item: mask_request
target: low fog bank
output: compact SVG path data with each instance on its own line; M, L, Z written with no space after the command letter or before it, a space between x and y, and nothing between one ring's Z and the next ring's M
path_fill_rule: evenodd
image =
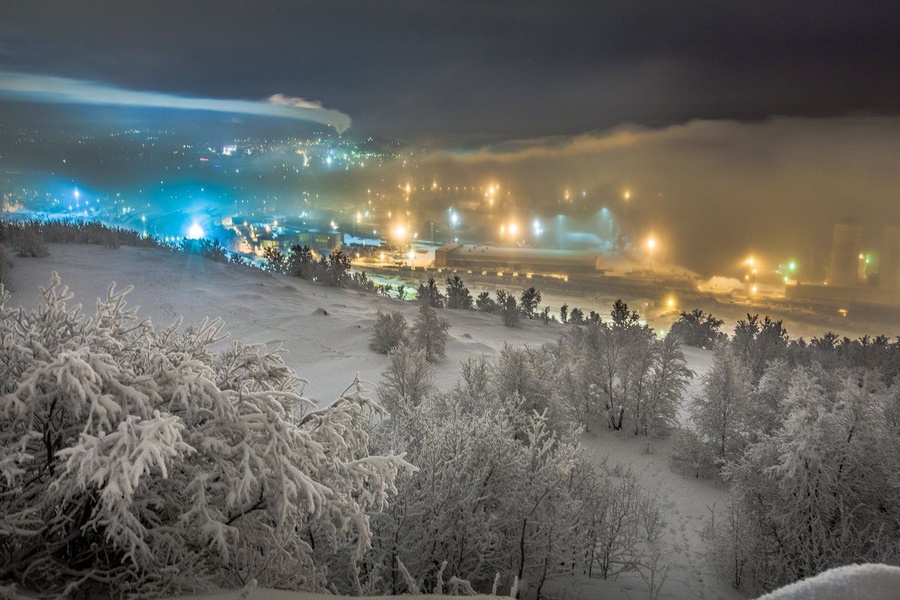
M775 118L761 122L699 121L658 129L627 127L573 137L536 139L507 143L471 152L433 152L423 163L422 170L449 179L509 181L522 201L549 214L565 210L568 203L587 214L608 205L630 221L635 236L650 231L669 238L673 259L705 274L727 271L749 252L781 258L802 257L805 262L823 263L828 257L833 223L852 215L871 229L873 246L878 244L877 227L900 217L900 205L897 201L900 178L895 159L900 153L900 118L854 117L834 119ZM566 190L572 200L565 202Z

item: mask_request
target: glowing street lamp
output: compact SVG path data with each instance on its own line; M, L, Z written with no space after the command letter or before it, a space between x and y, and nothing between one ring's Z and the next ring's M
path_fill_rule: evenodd
M656 247L656 239L651 237L647 242L648 254L648 269L652 271L652 254Z
M197 223L193 223L190 227L187 234L187 239L200 239L204 237L204 232L201 226Z
M747 283L747 289L749 294L755 294L757 289L756 285L756 276L758 272L758 264L754 257L751 255L744 261L749 272L745 276L745 280Z

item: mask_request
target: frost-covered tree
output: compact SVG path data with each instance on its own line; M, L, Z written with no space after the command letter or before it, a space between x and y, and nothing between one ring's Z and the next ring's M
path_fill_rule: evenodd
M816 574L834 566L859 562L900 563L900 482L896 479L897 458L900 447L897 437L886 426L887 393L875 372L847 372L837 393L830 393L814 374L802 368L793 375L785 402L787 416L779 429L748 448L742 458L725 469L726 478L731 481L736 512L742 516L738 534L729 543L740 558L741 571L736 574L751 589L766 590Z
M622 571L636 569L640 553L636 547L623 548L624 537L611 534L608 527L610 484L582 455L575 443L551 430L545 418L535 412L523 417L519 407L490 395L482 396L481 386L474 385L477 396L462 400L469 386L459 386L452 394L428 396L423 403L391 417L404 423L381 425L385 447L408 452L407 458L420 470L398 478L398 497L387 510L371 517L375 538L364 572L368 575L365 589L371 593L431 592L439 589L440 581L460 576L481 591L489 591L498 573L505 590L518 578L520 597L539 598L544 582L553 577L588 573L598 556L592 549L609 540L609 553ZM620 516L636 523L635 514Z
M491 390L491 373L490 364L484 355L467 357L461 364L461 377L451 394L457 405L463 408L474 408L484 402Z
M710 477L717 472L715 467L716 457L711 447L700 438L696 431L686 428L678 428L672 435L673 442L671 460L673 467L678 471L698 478L703 477Z
M776 321L767 316L760 320L758 315L748 315L746 320L739 320L735 328L731 342L733 347L749 370L752 377L751 385L756 385L764 373L769 361L783 357L787 351L788 336L787 331L780 320Z
M379 310L377 313L370 340L370 348L376 352L384 354L388 354L395 350L399 346L408 342L408 324L404 316L400 313L396 311L386 313Z
M552 354L545 348L515 347L506 343L491 368L494 396L509 401L518 407L517 412L527 418L533 413L545 414L550 427L557 431L565 431L571 429L573 422L569 400L553 393L557 375Z
M404 403L414 405L419 405L432 390L432 374L426 358L424 349L402 345L392 351L390 364L382 375L382 383L378 388L379 398L392 415L396 413L397 407Z
M620 360L617 366L620 405L609 412L612 420L617 413L618 422L611 421L616 429L621 428L625 420L630 421L634 434L649 434L649 422L653 419L650 414L651 377L658 351L653 332L647 327L636 326L625 329L618 329L613 325L612 332L620 352L619 356ZM656 398L658 406L661 398Z
M413 345L424 350L426 361L434 363L446 359L446 344L450 322L446 319L441 318L429 304L421 304L419 313L411 328L411 340Z
M567 403L577 421L585 428L589 428L591 419L596 415L605 414L608 426L619 430L627 423L635 434L662 435L668 432L674 424L678 408L687 382L692 376L675 339L657 340L650 328L640 324L636 314L629 311L625 302L619 302L613 310L613 320L607 322L600 319L572 329L555 344L546 347L554 363L554 393L568 399Z
M691 410L691 419L702 438L711 445L718 459L723 462L736 458L746 443L746 417L752 390L752 374L731 348L722 344L715 352L713 364L703 378L702 391L694 400Z
M776 359L770 362L753 393L747 412L747 433L752 441L756 441L763 436L771 434L781 426L785 417L785 400L787 396L794 369L785 359Z
M676 338L670 334L661 340L654 340L655 350L652 355L652 360L647 388L647 393L642 412L635 416L639 433L646 435L660 435L668 433L678 425L678 410L687 385L694 375L687 365Z
M329 563L357 564L370 543L369 514L384 507L399 470L408 465L399 457L370 455L367 427L381 410L356 383L332 406L319 411L301 395L302 385L276 352L235 342L221 350L214 349L223 339L220 321L208 321L182 329L179 322L160 330L125 308L125 293L111 288L90 319L55 277L43 294L43 302L34 312L8 308L9 295L0 291L0 581L64 595L102 589L115 596L156 595L211 586L238 586L253 579L264 585L324 591L331 575Z

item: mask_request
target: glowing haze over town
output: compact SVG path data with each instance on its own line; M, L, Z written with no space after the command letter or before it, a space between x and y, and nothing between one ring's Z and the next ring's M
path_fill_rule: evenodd
M246 227L279 231L304 227L385 241L399 238L553 248L593 248L663 265L675 263L703 276L743 277L746 257L758 257L760 280L793 262L792 280L826 281L830 267L833 224L852 216L864 227L863 250L877 260L882 226L900 217L897 199L898 113L896 15L889 3L869 2L853 8L829 2L814 11L770 1L744 7L617 2L575 2L563 9L540 3L490 3L455 8L438 2L357 4L350 11L323 3L278 2L262 7L199 2L110 10L105 2L49 2L38 12L21 3L4 6L0 42L0 128L5 205L61 217L94 216L165 238L207 234L236 249L252 250Z
M356 4L351 11L324 3L277 2L263 7L199 2L124 9L101 2L48 2L40 12L19 4L4 6L0 38L0 179L4 212L15 218L99 220L174 244L185 238L218 239L232 252L259 259L268 245L289 249L302 235L334 234L353 257L387 268L434 261L434 249L446 243L599 253L598 275L657 280L648 304L669 303L673 290L701 287L739 297L739 302L782 301L793 284L825 285L834 270L834 225L851 217L858 226L844 252L861 257L854 285L897 286L896 260L881 255L896 250L886 226L900 219L898 51L894 39L897 16L890 3L868 2L853 8L831 1L813 11L772 1L747 6L575 2L561 9L541 3L491 3L452 7L440 2ZM808 306L847 316L849 296L829 297L809 288L786 307ZM504 269L473 263L460 266L486 273ZM535 269L513 260L506 273ZM392 280L399 274L368 269Z

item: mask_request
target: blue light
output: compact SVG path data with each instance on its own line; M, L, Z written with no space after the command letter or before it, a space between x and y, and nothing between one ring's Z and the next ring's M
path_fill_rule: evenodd
M205 235L204 231L197 223L193 223L190 227L187 233L187 239L202 239Z

